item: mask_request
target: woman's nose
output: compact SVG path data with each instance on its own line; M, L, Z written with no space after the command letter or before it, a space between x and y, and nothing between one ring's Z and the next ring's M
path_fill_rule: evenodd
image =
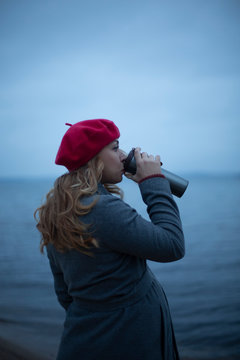
M127 153L121 149L120 150L120 160L121 162L125 161L125 160L127 157Z

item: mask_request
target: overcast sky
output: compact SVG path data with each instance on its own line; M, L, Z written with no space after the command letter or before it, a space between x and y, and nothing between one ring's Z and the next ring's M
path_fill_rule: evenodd
M1 124L0 139L1 156L0 160L1 176L57 176L66 171L53 163L62 137L67 129L65 122L75 123L82 120L98 117L112 119L121 130L120 146L127 152L133 146L141 146L144 151L160 154L165 168L180 174L192 172L240 172L240 0L234 0L87 0L0 0L0 59L1 65L0 92L1 96L0 117Z

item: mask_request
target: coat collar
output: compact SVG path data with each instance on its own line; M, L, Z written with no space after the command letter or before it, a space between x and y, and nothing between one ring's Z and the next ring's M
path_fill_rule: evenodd
M109 193L106 189L102 183L98 183L98 188L97 193L102 194L108 195L107 194L109 195Z

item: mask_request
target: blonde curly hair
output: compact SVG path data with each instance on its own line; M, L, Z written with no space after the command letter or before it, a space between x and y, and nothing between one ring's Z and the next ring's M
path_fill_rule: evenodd
M80 220L80 217L89 213L98 201L98 195L89 205L84 205L81 201L82 196L90 196L95 194L102 177L102 173L104 166L102 162L97 155L85 165L74 171L65 174L56 179L54 186L48 193L44 204L36 209L34 213L34 217L37 222L36 228L41 232L40 250L43 254L45 248L49 243L53 244L58 251L62 252L75 249L90 256L89 249L92 247L98 247L98 243L89 230L90 224L86 224ZM121 190L118 186L110 184L104 184L105 188L110 192L123 198L123 194Z

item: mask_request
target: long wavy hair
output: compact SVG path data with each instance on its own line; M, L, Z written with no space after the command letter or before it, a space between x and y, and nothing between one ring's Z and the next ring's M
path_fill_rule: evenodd
M41 232L40 250L43 254L45 248L49 243L53 244L58 251L63 252L74 249L91 256L89 249L92 247L98 247L97 241L93 236L89 228L92 224L86 224L80 220L81 216L86 215L94 207L98 200L98 196L95 196L93 201L89 205L84 205L81 201L82 196L90 196L95 194L102 177L102 173L104 166L103 162L96 156L85 165L74 171L64 174L55 180L54 186L46 196L45 203L34 211L34 217L37 222L36 228ZM121 190L118 186L111 184L103 184L108 191L123 198L123 194Z

